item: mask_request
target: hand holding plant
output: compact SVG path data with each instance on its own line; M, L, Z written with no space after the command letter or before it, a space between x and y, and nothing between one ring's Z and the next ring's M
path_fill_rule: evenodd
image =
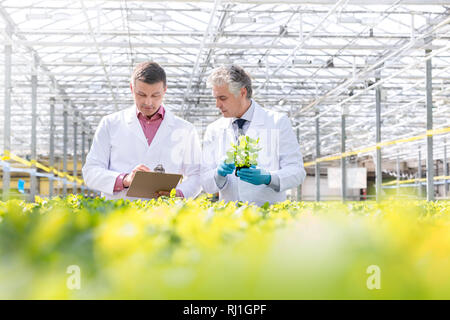
M217 173L220 175L224 177L229 174L232 174L235 168L235 167L234 163L229 163L223 162L218 166Z
M262 149L258 146L259 142L259 139L253 139L248 136L243 135L238 138L238 144L231 144L231 149L227 153L227 157L225 161L226 164L230 164L234 163L236 170L236 177L238 171L242 168L250 168L252 165L255 166L257 165L258 152Z
M269 185L271 181L271 174L265 170L261 168L257 168L253 166L249 167L251 168L242 168L237 174L237 175L240 179L244 181L255 185L259 185L264 184Z

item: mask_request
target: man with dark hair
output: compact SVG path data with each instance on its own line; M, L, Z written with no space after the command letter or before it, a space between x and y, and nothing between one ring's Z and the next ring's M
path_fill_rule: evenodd
M91 148L83 168L83 177L89 188L99 190L108 199L126 198L126 192L132 181L137 171L157 171L162 167L166 173L175 173L183 175L183 180L177 187L177 196L189 198L194 197L200 192L199 172L200 168L200 162L199 155L201 151L198 136L192 124L176 116L164 107L162 102L167 90L167 81L164 69L155 62L144 62L136 65L131 78L130 87L135 103L133 107L114 113L103 118L100 123L95 134ZM161 191L154 196L168 195L168 191Z
M155 62L149 61L147 62L143 62L137 65L134 70L132 75L131 84L134 85L136 84L136 80L139 80L149 84L153 84L156 83L161 82L165 88L167 86L166 75L164 69L158 64Z
M203 143L203 157L201 175L202 187L206 193L219 193L219 199L227 201L242 201L262 205L266 202L272 203L284 201L286 197L286 190L296 187L303 182L306 175L299 146L288 117L284 114L263 108L252 97L252 85L250 76L240 67L236 65L218 67L213 70L208 79L208 84L212 89L212 93L216 102L216 106L224 116L207 126ZM230 163L225 157L232 143L236 144L242 134L254 139L259 139L260 150L257 157L258 165L240 169L236 172L235 162Z

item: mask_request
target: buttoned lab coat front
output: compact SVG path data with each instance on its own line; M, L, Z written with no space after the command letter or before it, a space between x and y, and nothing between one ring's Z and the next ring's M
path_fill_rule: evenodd
M232 118L220 118L208 126L205 133L203 144L201 179L204 192L213 193L219 192L219 200L232 201L242 201L262 205L266 202L274 203L286 200L286 190L297 187L304 181L306 174L303 164L302 154L288 117L280 113L264 109L254 101L255 106L253 118L245 135L255 139L260 138L259 145L262 149L258 155L258 166L267 170L272 174L279 176L280 188L278 192L267 185L254 185L243 181L233 174L227 175L227 181L223 188L219 190L214 179L217 167L226 158L226 151L230 149L231 143L235 143L235 135L232 125Z
M85 183L89 188L101 191L103 196L107 199L127 198L132 200L138 198L126 197L127 189L117 192L113 192L116 179L121 173L130 173L138 164L143 164L152 170L159 164L163 165L166 173L183 174L183 180L176 188L181 190L186 198L195 197L200 191L200 161L201 147L194 125L176 116L166 108L164 118L152 141L150 147L136 114L136 106L133 107L114 113L103 118L96 131L92 145L82 170Z

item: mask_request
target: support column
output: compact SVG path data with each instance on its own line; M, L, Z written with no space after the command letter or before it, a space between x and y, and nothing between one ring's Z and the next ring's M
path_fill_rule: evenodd
M36 162L37 160L37 123L37 70L38 66L37 57L33 54L32 58L33 60L33 67L31 71L31 107L32 111L31 113L32 117L31 126L31 165L32 163L30 174L30 188L29 201L34 203L37 192Z
M11 64L12 48L12 44L7 41L6 40L4 48L4 59L5 57L4 72L5 77L4 80L5 87L4 98L4 128L3 132L4 140L4 148L3 152L5 156L9 156L11 149L11 82ZM10 183L10 175L9 166L5 167L4 165L3 176L3 181L2 196L4 201L8 200L9 195ZM11 38L11 28L8 23L5 30L8 37Z
M297 188L297 201L301 201L302 199L301 195L302 191L302 188L301 183ZM298 144L300 145L300 129L297 127L296 131ZM306 180L306 177L305 178Z
M93 133L91 132L89 132L88 137L88 154L90 150L91 149L92 143ZM89 190L91 196L92 196L94 191L93 190ZM88 156L87 154L86 157Z
M381 153L381 149L377 144L376 153L376 168L375 173L376 171L376 201L381 201L382 185L382 178ZM375 94L376 94L376 143L379 144L381 141L381 86L377 86ZM374 82L378 82L381 78L377 77ZM379 71L377 75L379 76Z
M64 104L63 119L63 167L63 171L66 175L67 173L67 154L68 134L68 116L67 107L68 101L66 100ZM64 177L63 184L63 196L64 198L67 194L67 177Z
M396 166L397 176L396 178L397 192L395 193L400 194L400 183L399 185L400 179L400 164L399 155L399 151L397 150Z
M446 176L447 177L449 175L447 163L447 149L446 140L444 143L444 163L443 161L444 176ZM444 197L447 198L448 190L448 183L446 178L444 181Z
M433 154L433 136L427 136L427 201L434 201L435 197L434 192L434 177ZM426 60L426 99L427 121L427 130L433 130L432 115L432 68L431 59ZM426 49L425 51L426 55L430 54L432 50ZM428 41L428 44L431 44L431 41Z
M346 175L346 157L342 156L341 161L341 193L342 201L345 202L346 200L346 190L347 186ZM346 146L345 145L346 141L345 124L345 120L346 116L344 111L341 117L341 154L345 153Z
M422 177L422 164L421 151L419 146L418 163L418 178L421 179ZM422 191L422 183L423 182L419 181L419 185L418 189L419 193L419 197L421 200L423 196Z
M92 144L92 132L88 139L88 153L90 151Z
M77 145L77 141L78 117L78 111L74 112L73 133L73 176L77 179L78 173L77 167L78 163ZM75 180L73 183L73 194L77 194L77 181Z
M53 97L51 98L50 99L50 126L49 147L49 165L52 169L53 171L54 165L54 147L55 125L55 120L54 116L55 110L55 98ZM53 177L49 177L49 198L53 197L54 189L53 181L54 183Z
M320 125L319 121L318 112L316 112L315 127L316 134L315 139L316 149L316 153L315 174L315 189L316 187L315 196L315 201L320 201L320 163L316 160L320 158L320 129L319 125Z
M85 134L84 123L85 122L81 121L81 137L82 135L81 144L81 163L82 167L84 166L86 154L85 151ZM84 183L81 187L82 194L84 197L86 189L84 185Z

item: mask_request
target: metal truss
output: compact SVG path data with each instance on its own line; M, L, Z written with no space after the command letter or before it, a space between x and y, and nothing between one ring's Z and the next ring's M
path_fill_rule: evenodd
M48 128L50 119L50 101L55 98L55 155L63 153L64 110L69 113L68 126L81 122L84 134L91 138L99 121L104 116L133 104L128 83L133 65L144 60L154 60L164 67L168 76L168 90L165 101L166 107L195 124L201 136L208 124L220 116L205 80L215 66L233 63L243 66L252 76L256 100L267 108L287 113L298 134L304 158L314 160L316 151L316 126L320 126L320 156L338 154L341 149L341 114L346 114L346 146L348 150L358 149L376 142L376 90L381 91L381 140L390 140L421 134L426 131L426 61L432 62L432 78L431 82L434 128L442 128L450 126L450 1L435 0L429 1L407 0L380 0L376 1L344 0L275 1L271 0L161 1L90 0L20 1L5 0L0 2L0 37L3 44L0 48L0 73L5 75L5 44L12 44L11 77L11 148L18 156L30 156L32 113L32 74L37 74L37 155L43 159L49 156ZM383 150L383 160L416 159L418 148L426 149L424 140ZM442 158L447 136L437 137L434 158ZM68 139L81 145L81 139L69 130ZM0 126L0 144L3 148L4 129ZM0 90L0 101L5 101L5 90ZM68 153L73 154L73 145L69 142ZM0 86L5 87L5 77L1 77ZM3 106L0 121L4 122Z

